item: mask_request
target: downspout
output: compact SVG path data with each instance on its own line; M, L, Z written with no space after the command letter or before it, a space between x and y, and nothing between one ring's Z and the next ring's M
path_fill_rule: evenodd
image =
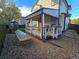
M60 0L58 0L58 6L59 4L58 9L58 26L57 24L58 30L57 30L59 34L59 30L60 22L59 24L60 16Z
M61 25L59 23L60 17L59 19L60 15L60 1L62 0L59 0L59 6L58 10L59 8L58 13L58 25Z

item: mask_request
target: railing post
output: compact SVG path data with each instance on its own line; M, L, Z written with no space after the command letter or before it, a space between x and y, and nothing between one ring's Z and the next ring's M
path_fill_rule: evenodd
M44 29L45 29L45 40L47 35L46 28L46 26Z
M53 34L55 34L55 27L53 27Z
M55 27L53 27L53 35L52 35L54 39L55 33Z

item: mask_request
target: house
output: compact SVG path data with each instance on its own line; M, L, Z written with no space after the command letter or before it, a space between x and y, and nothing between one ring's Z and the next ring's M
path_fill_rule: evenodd
M26 23L26 29L25 27L26 31L27 32L31 34L39 37L43 39L44 37L45 39L49 36L51 36L53 38L58 38L59 35L62 35L63 31L67 30L68 28L68 24L70 20L70 16L69 12L71 9L71 7L66 0L37 0L37 1L33 8L32 9L32 13L24 18L27 20Z
M18 22L19 25L25 25L25 22L28 20L25 20L25 17L21 17L15 21Z

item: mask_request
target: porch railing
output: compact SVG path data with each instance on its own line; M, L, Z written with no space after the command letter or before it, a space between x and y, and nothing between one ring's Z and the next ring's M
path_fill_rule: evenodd
M58 37L61 33L62 35L61 26L54 26L50 27L44 27L44 31L43 29L44 33L43 35L45 39L47 36L52 36L54 38L58 38Z

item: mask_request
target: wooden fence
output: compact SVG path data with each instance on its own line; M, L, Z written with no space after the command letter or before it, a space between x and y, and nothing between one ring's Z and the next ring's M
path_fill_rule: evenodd
M6 25L0 25L0 55L3 47L3 45L5 38L7 31Z

